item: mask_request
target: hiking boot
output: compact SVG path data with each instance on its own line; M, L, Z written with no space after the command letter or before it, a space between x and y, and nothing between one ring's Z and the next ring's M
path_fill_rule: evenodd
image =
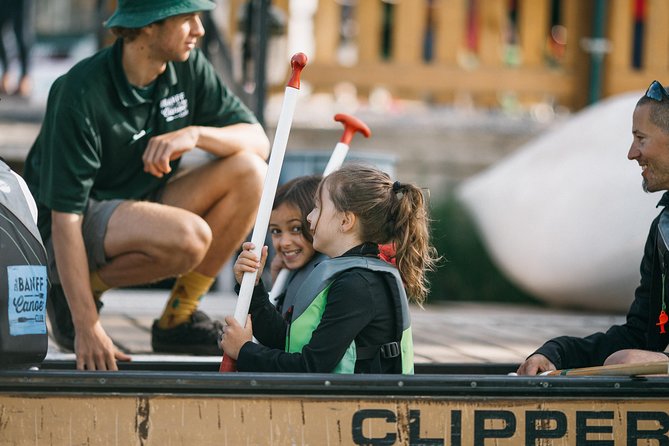
M223 324L219 321L210 319L204 312L198 310L193 313L189 322L183 323L171 328L163 329L158 326L158 320L154 320L152 328L152 347L154 352L165 353L181 353L195 355L202 355L221 356L223 353L218 344L223 332Z
M52 283L49 292L47 300L47 313L49 318L51 329L51 333L58 346L69 351L74 351L74 343L75 331L69 307L62 286L59 284ZM96 300L96 305L98 314L103 305L101 301Z

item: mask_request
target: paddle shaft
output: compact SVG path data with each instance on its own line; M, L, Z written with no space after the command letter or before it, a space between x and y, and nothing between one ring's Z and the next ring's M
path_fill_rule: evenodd
M605 366L581 368L556 370L542 373L543 376L629 376L646 375L669 374L669 362L663 361L653 362L630 364L618 364Z
M297 53L291 59L292 74L285 90L285 94L275 134L260 202L252 234L251 242L255 245L253 251L260 258L269 222L269 218L277 187L281 169L296 105L300 84L300 74L307 61L307 57L302 53ZM240 325L245 326L246 320L257 275L257 271L244 273L234 314L234 318ZM221 372L236 371L235 362L224 354L220 369Z

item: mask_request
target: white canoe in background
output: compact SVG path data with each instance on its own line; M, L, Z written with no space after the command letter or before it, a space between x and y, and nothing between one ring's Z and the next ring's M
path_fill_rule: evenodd
M632 302L634 290L639 282L639 267L644 244L651 221L659 213L655 206L662 193L645 194L641 187L641 170L636 162L627 160L627 154L632 138L631 132L632 112L641 93L630 93L605 100L574 115L562 124L523 146L515 153L489 169L463 182L457 192L458 197L472 214L491 256L511 280L545 302L553 305L625 312Z

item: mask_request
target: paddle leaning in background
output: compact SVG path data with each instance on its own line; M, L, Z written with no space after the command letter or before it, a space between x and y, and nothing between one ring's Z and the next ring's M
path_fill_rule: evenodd
M651 375L665 375L669 374L669 362L665 361L638 363L628 364L618 364L594 367L567 369L549 371L541 373L541 376L628 376Z
M285 94L270 155L268 168L264 183L263 190L252 234L251 242L255 245L254 252L260 258L265 238L285 152L296 105L300 86L300 75L307 62L307 56L302 53L297 53L291 59L291 67L292 73L285 90ZM244 273L234 314L235 320L245 327L252 294L256 279L257 272ZM235 361L224 354L220 368L220 372L230 372L236 370Z
M349 150L351 141L354 135L359 132L367 138L372 135L368 126L358 118L344 113L339 113L334 116L334 120L343 124L344 130L340 139L336 145L331 155L323 173L323 178L341 166ZM269 294L269 299L272 304L276 306L279 297L285 288L289 277L290 270L284 268L279 271Z

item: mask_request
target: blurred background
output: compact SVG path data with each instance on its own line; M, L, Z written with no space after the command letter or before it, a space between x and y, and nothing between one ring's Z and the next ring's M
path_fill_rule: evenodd
M200 44L224 80L254 110L272 138L281 103L291 54L302 50L309 57L291 133L283 178L320 171L341 134L341 126L332 120L335 113L350 113L362 119L373 130L371 139L356 137L351 144L352 157L376 163L400 180L419 183L430 196L434 242L445 260L431 276L431 302L454 300L517 302L625 312L632 299L644 242L659 196L642 193L639 167L625 159L631 140L631 116L635 101L654 78L669 83L669 1L660 0L217 0L218 8L202 17L207 33ZM0 153L18 172L39 129L50 84L79 60L114 41L101 24L115 9L115 0L32 0L29 21L33 35L29 92L18 92L20 46L7 19L2 22L2 35L8 58L7 92L0 94ZM0 0L1 9L13 1Z

